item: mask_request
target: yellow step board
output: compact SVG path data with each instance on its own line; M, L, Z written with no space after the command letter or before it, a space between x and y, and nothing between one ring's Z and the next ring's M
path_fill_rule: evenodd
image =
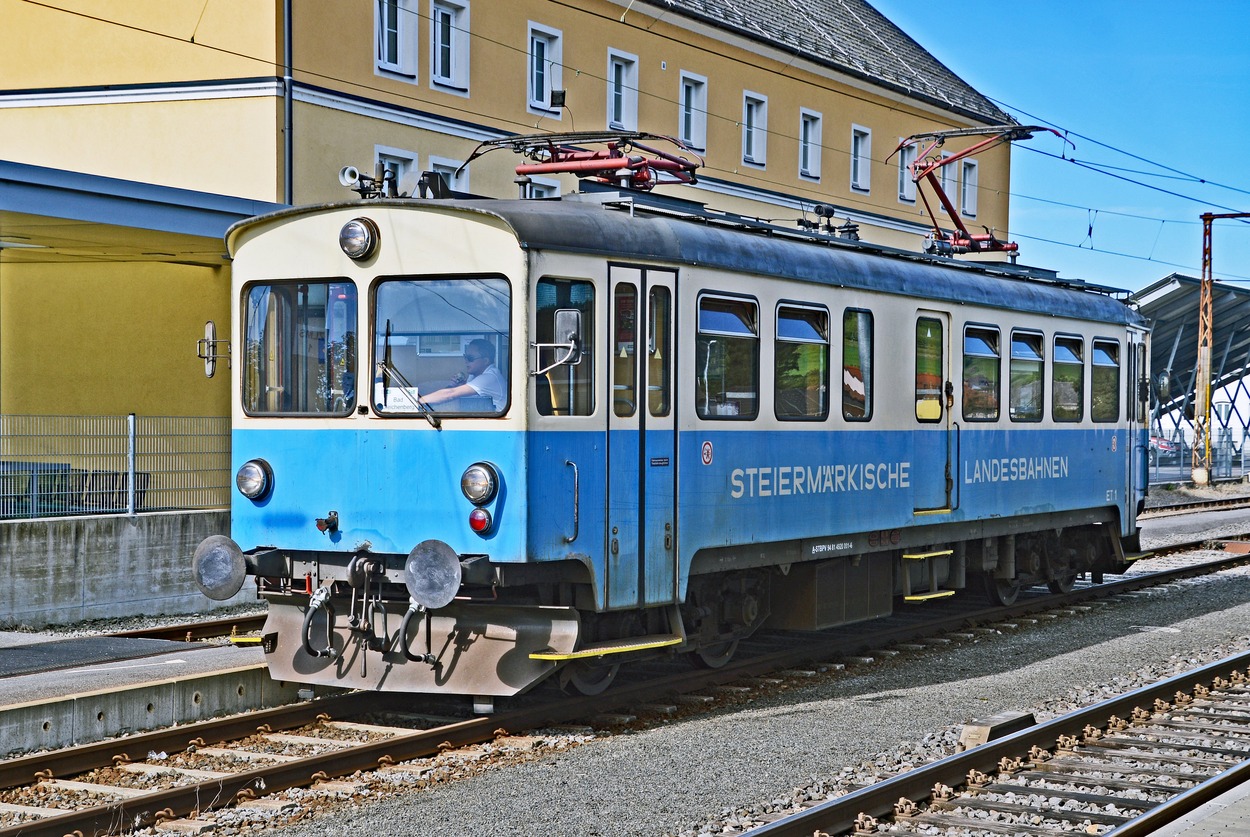
M1144 559L1152 557L1156 553L1152 552L1141 552L1139 553L1125 553L1124 556L1126 562L1130 562Z
M539 651L528 655L530 659L549 661L564 661L591 658L601 656L662 648L681 644L684 640L682 636L667 634L655 634L645 636L624 638L591 644L573 652L561 653L550 651Z
M952 555L955 550L949 549L923 553L903 553L902 558L910 560L922 560L935 557L939 557Z
M952 596L957 592L954 590L939 590L933 592L909 595L904 597L905 601L912 602L921 602L939 598L943 598Z

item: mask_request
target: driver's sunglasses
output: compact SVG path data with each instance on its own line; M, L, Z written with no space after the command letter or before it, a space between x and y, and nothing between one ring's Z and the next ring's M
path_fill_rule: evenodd
M465 362L470 363L474 362L483 356L476 356L470 355L466 353L463 357L464 357Z

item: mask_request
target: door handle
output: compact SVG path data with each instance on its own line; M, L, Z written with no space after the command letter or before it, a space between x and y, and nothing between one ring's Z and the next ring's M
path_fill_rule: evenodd
M577 465L572 460L566 460L564 465L569 466L573 469L574 486L573 497L573 532L571 536L563 536L563 542L567 544L571 543L577 539L579 532L579 473Z

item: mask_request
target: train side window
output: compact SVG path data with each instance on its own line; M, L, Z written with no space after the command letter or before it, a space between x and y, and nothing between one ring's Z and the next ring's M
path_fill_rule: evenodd
M635 351L637 335L637 287L631 283L617 283L614 290L612 364L613 409L616 416L627 417L635 414L637 398Z
M874 331L874 319L871 311L847 308L844 312L843 320L842 409L843 418L848 421L870 421L873 411Z
M944 361L944 339L942 322L934 317L919 317L916 322L915 363L915 415L917 420L923 422L936 422L941 420L943 412L942 403L942 393Z
M1052 418L1057 422L1080 422L1083 417L1084 348L1082 337L1055 336L1054 340L1052 374Z
M1120 345L1118 341L1094 339L1092 347L1091 411L1091 418L1098 422L1113 422L1119 420L1120 406L1119 402L1120 388Z
M543 277L537 284L535 291L535 343L548 345L564 343L567 336L557 335L555 326L558 311L579 310L582 330L579 353L568 363L560 364L535 377L533 389L536 409L542 415L569 416L590 416L595 410L594 388L595 306L594 286L587 281ZM540 354L538 370L567 354L563 349L544 349Z
M739 419L753 419L758 415L759 389L759 351L758 304L753 300L706 295L699 298L696 349L696 412L699 418L728 420Z
M1013 331L1011 337L1011 352L1009 390L1010 416L1013 421L1041 421L1043 414L1044 356L1042 335L1038 333Z
M658 286L650 290L650 297L647 354L647 382L649 413L656 417L668 416L671 408L671 388L670 375L672 352L670 347L672 310L671 293L668 287Z
M828 392L829 372L829 315L826 309L783 305L777 309L774 404L776 417L783 420L824 420L829 414Z
M1000 413L1000 378L1001 372L1000 333L997 328L967 326L965 330L963 352L963 418L969 421L997 421Z

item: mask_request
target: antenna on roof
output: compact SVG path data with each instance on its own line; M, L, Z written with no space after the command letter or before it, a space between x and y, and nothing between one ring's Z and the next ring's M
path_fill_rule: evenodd
M925 253L948 256L973 252L1006 252L1014 263L1019 251L1017 243L1000 241L987 227L983 234L971 234L964 224L959 213L942 187L936 172L941 168L1008 142L1032 138L1033 134L1040 131L1050 132L1074 147L1068 139L1052 128L1041 126L1003 125L919 133L903 139L886 160L905 148L922 146L908 167L932 222L932 232L926 238ZM984 135L983 140L959 152L945 156L939 151L948 138ZM930 186L956 229L952 232L943 230L921 184Z

